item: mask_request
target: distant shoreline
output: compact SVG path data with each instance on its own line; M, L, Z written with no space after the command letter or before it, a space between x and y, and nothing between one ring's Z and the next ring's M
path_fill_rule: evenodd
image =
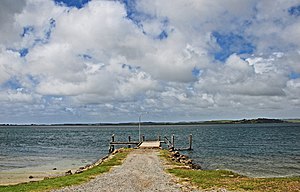
M258 118L256 119L252 119L232 120L220 120L200 121L191 121L171 122L140 122L144 125L202 125L223 124L261 124L282 123L300 123L300 119L274 119L262 118ZM120 123L64 123L44 124L0 124L0 126L137 126L139 122L122 122Z

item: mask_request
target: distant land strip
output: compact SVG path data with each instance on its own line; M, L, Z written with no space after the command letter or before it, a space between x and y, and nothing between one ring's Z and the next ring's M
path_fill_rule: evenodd
M256 119L252 119L232 120L221 120L201 121L193 121L187 122L189 121L175 122L141 122L142 125L199 125L220 124L254 124L275 123L300 123L300 119L276 119L262 118L258 118ZM68 123L48 124L0 124L0 126L137 126L139 122L123 122L121 123Z

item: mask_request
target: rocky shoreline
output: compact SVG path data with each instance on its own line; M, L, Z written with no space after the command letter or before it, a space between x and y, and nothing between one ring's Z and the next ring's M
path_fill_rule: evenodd
M124 148L120 148L113 151L113 152L105 156L91 164L87 164L86 166L81 167L74 172L74 174L78 174L90 169L99 165L107 159L116 154L117 153L121 152L125 149ZM65 172L65 175L71 175L73 174L72 170L67 170L69 171Z
M92 169L94 167L99 165L107 159L112 155L117 153L120 152L120 149L117 150L113 153L105 156L99 159L93 163L92 164L88 164L72 171L71 169L63 173L65 174L61 175L47 177L44 177L44 180L47 179L59 177L64 176L75 174L78 174L90 169ZM34 177L30 175L29 178L29 179L33 179ZM55 170L58 168L53 168L53 170Z
M173 161L175 162L184 164L186 167L187 168L198 170L201 169L201 166L193 162L192 158L191 160L187 155L183 155L179 153L181 152L171 149L169 150L170 154L169 158Z

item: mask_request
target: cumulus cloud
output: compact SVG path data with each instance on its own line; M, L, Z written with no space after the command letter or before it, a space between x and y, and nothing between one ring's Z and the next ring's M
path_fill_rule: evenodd
M0 34L1 34L0 38L0 42L1 44L8 45L12 42L14 42L20 40L19 34L21 29L21 27L15 24L15 15L16 15L22 11L25 5L25 0L19 0L12 2L9 0L3 0L2 2L1 0L0 13L0 21L1 25Z
M39 121L44 122L85 121L132 121L140 111L148 111L150 120L193 120L227 118L241 118L265 116L270 117L295 117L295 111L299 111L300 46L299 37L300 15L290 10L299 9L300 4L297 0L286 1L229 0L223 1L194 0L186 1L181 0L125 1L79 1L75 4L40 0L26 0L17 2L1 1L0 14L1 27L0 32L0 102L2 107L15 109L0 115L4 122L11 122L14 115L18 117L18 122ZM30 112L30 117L22 117L26 110Z
M15 52L11 50L5 50L5 48L3 46L1 50L0 48L0 84L4 83L12 77L13 77L16 75L20 74L21 65L20 54Z

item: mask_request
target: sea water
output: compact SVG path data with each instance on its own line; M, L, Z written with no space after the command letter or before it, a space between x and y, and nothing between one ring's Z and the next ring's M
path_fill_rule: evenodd
M252 177L271 177L300 176L300 124L225 124L221 125L174 125L164 126L160 125L150 126L141 126L141 134L145 134L146 140L156 140L160 134L162 139L165 136L170 138L173 133L175 135L175 148L188 147L189 143L188 138L191 133L193 136L193 150L185 153L189 156L204 169L224 169L231 170L244 175ZM0 126L0 173L12 170L48 167L50 170L54 167L68 168L74 166L80 167L93 162L107 154L111 135L115 134L115 141L127 141L129 134L132 140L138 140L139 131L137 126Z

